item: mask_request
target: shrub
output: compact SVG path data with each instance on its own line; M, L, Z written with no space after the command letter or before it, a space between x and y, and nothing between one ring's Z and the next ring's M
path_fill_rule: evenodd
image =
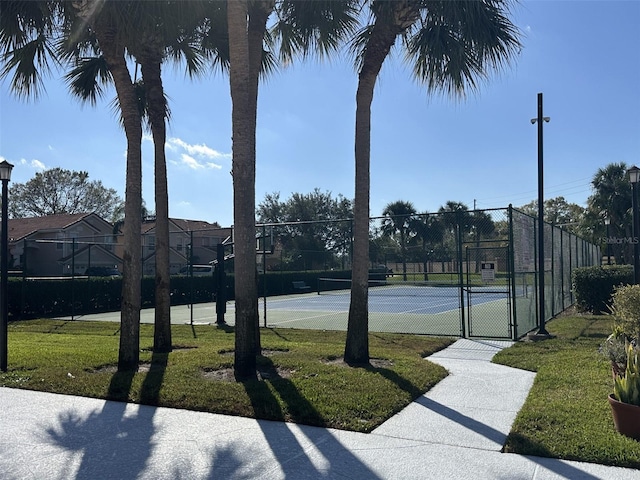
M627 285L616 288L612 298L612 302L611 311L615 318L617 324L628 338L637 341L640 339L640 285Z
M573 271L572 276L572 289L575 296L577 306L582 310L595 313L602 313L610 311L611 301L611 297L616 287L621 285L633 283L633 266L624 265L622 266L599 266L578 268Z

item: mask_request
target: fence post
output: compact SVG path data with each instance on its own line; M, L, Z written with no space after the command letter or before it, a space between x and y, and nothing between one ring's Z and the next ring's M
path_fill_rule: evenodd
M462 338L466 338L466 323L465 319L464 296L464 289L463 284L464 280L463 269L462 244L462 227L458 219L457 226L457 246L458 268L459 287L460 293L461 327L461 334Z
M513 209L512 204L509 204L508 209L508 243L509 247L508 254L508 271L511 290L512 302L512 312L513 340L518 340L517 321L517 297L515 267L515 250L513 226Z

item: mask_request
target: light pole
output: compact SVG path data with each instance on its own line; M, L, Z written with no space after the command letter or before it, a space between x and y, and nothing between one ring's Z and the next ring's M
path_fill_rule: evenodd
M610 236L610 219L607 215L607 217L605 217L604 221L606 228L606 236L607 238L606 243L607 261L607 265L611 265L610 254L610 244L609 240Z
M538 300L539 326L538 335L549 335L545 325L545 301L544 290L545 286L544 277L545 264L544 251L544 201L543 178L543 122L550 122L550 117L543 117L543 94L538 92L537 99L537 117L530 120L532 124L538 124Z
M8 184L10 180L13 165L4 160L0 164L0 179L2 182L2 202L1 209L2 219L1 223L2 227L0 247L0 371L6 372L8 360L7 350L8 344Z
M627 171L632 187L632 233L634 249L634 284L640 284L640 248L638 235L640 234L640 221L638 209L637 185L640 180L640 169L634 165Z

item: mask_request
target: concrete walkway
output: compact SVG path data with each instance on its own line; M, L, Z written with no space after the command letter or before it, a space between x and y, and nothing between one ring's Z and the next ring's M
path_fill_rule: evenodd
M492 356L510 342L460 340L428 359L446 367L451 374L430 391L369 434L358 433L181 410L153 407L14 389L0 388L0 480L45 479L348 479L499 479L504 480L599 479L640 480L640 471L598 465L500 453L508 432L532 385L534 374L490 363Z

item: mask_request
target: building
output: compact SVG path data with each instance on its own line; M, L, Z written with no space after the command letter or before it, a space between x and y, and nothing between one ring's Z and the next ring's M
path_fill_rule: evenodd
M116 268L122 272L122 257L124 250L124 238L120 230L94 213L80 213L13 219L9 219L9 267L11 271L24 271L27 276L59 276L84 275L88 268L101 267ZM216 259L218 243L222 243L230 237L231 229L203 221L180 219L169 219L170 239L170 274L177 274L189 264L208 264ZM155 275L156 217L148 217L143 220L141 231L142 241L143 275Z
M77 214L65 214L13 219L8 219L9 255L9 269L13 271L24 271L27 276L58 276L83 275L88 267L108 267L121 269L122 261L116 252L117 237L114 233L112 225L94 213L81 213Z
M218 243L222 243L230 237L232 229L220 227L217 223L210 223L203 221L169 218L169 225L170 238L169 242L170 250L170 274L178 274L182 268L190 264L197 265L206 265L216 259ZM146 217L143 222L141 231L142 239L143 275L155 275L155 267L156 225L155 217Z

